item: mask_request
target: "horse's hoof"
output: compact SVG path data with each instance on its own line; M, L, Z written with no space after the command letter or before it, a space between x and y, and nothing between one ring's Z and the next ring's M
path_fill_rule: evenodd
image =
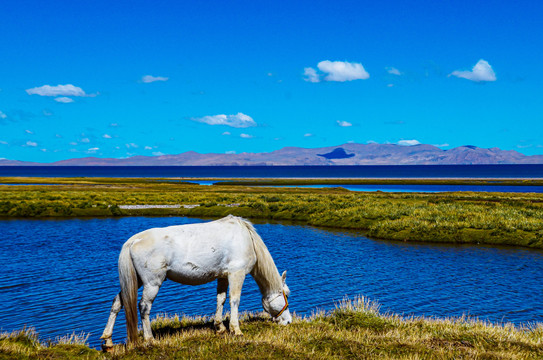
M101 346L102 352L109 353L109 352L113 352L114 347L113 344L110 345L106 343L102 343Z
M222 334L226 332L227 330L224 324L222 323L218 323L220 324L215 324L215 330L217 334Z
M237 337L239 337L243 336L243 334L241 330L233 330L235 331L231 334Z

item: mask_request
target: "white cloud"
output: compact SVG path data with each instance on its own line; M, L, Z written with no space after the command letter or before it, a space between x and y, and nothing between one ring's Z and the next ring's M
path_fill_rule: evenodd
M227 131L226 131L221 134L226 136L231 135L231 133Z
M327 81L333 81L342 82L363 79L368 79L370 76L361 63L354 63L338 61L332 61L326 60L318 63L317 68L324 74L319 74L315 69L310 67L304 68L304 80L307 81L316 83L321 81L321 76L324 76L322 80Z
M320 82L320 80L319 76L316 71L316 70L310 67L306 67L308 68L304 68L304 80L306 81L315 83Z
M361 63L353 63L337 61L332 62L327 60L325 61L321 61L317 66L321 71L328 74L324 78L325 81L336 81L340 82L349 81L360 79L368 79L370 75L365 70Z
M397 68L393 67L387 67L385 68L389 74L401 76L402 74Z
M69 145L76 146L77 144L77 142L70 142Z
M161 156L166 155L164 153L160 152L153 152L152 155L157 156Z
M31 141L27 141L25 145L28 146L32 147L36 147L38 144L35 142Z
M303 135L305 136L303 137L311 137L315 135L311 133L307 133Z
M4 119L7 118L7 115L1 111L0 112L0 119Z
M68 97L58 97L54 99L56 101L60 103L73 103L74 101L74 100Z
M226 151L225 154L236 154L236 151Z
M103 138L107 139L111 139L113 137L108 134L104 134L103 137Z
M25 129L25 133L29 134L33 134L33 132L32 131L27 129L26 131Z
M166 81L170 79L168 77L156 76L146 75L142 77L141 81L144 83L150 83L158 81Z
M54 113L48 110L43 110L42 112L44 116L52 116L53 114Z
M88 138L82 138L80 141L83 143L90 143L90 139Z
M41 149L40 150L40 151L45 152L47 152L47 149L43 148Z
M257 125L255 121L249 116L240 112L235 115L228 115L222 114L210 116L206 116L199 118L195 118L192 120L212 125L223 125L230 126L236 128L243 128L252 127Z
M152 147L148 146L145 146L144 149L147 150L152 150Z
M8 145L8 142L4 141L1 141L0 139L0 144L4 145Z
M65 85L58 85L56 86L44 85L40 87L31 88L26 90L27 94L32 95L34 94L42 96L88 96L82 88L75 86L71 84L67 84Z
M443 143L445 144L435 144L432 146L439 147L447 147L451 146L447 143Z
M99 150L99 148L97 147L93 147L95 148L89 148L88 151L91 152L95 152Z
M112 123L111 122L110 127L116 127L119 125L116 123Z
M457 70L452 72L449 76L454 76L478 82L485 81L496 81L496 77L495 73L490 65L486 60L480 59L477 63L473 68L472 71L459 71Z
M239 135L241 136L239 137L248 139L250 138L253 138L254 136L247 134L243 133Z
M402 140L398 141L398 145L406 146L410 146L422 144L417 140L413 140L415 139L411 140Z
M341 127L351 127L352 125L352 123L345 121L339 121L338 119L337 124Z
M134 143L128 143L130 144L125 144L126 148L139 148L139 145L138 145Z

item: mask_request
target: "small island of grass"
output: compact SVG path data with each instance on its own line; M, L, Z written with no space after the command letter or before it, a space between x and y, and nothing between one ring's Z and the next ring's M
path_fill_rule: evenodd
M0 216L7 218L90 217L109 216L175 216L220 217L231 214L253 219L291 221L318 226L358 230L371 237L391 240L510 245L543 248L543 194L478 192L416 193L353 192L340 188L289 188L233 185L200 186L172 179L36 178L4 178L0 183L13 183L25 185L0 185ZM158 340L152 344L116 345L112 353L105 354L87 346L88 336L72 335L44 344L33 330L28 329L0 335L0 359L144 359L160 357L167 359L184 358L318 358L446 359L461 358L510 359L538 359L543 357L542 328L539 324L525 329L508 324L492 324L467 318L453 319L412 318L379 313L377 307L359 299L345 302L334 311L305 318L295 317L295 321L287 327L278 326L262 314L246 314L242 320L243 337L220 336L214 333L211 319L205 318L157 317L152 326Z
M218 218L231 214L248 218L254 221L262 220L293 221L315 226L357 230L372 238L413 242L432 242L504 245L543 248L543 194L535 193L460 192L422 193L351 192L342 188L290 188L219 184L211 186L198 186L179 179L91 178L1 178L0 184L16 183L25 185L0 185L0 217L36 217L165 216L184 216Z

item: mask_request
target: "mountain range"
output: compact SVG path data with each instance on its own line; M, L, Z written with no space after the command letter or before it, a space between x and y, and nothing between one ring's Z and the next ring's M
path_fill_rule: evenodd
M513 150L502 150L498 148L481 148L471 145L467 145L445 150L432 145L422 144L407 146L392 144L364 144L348 143L337 146L314 148L286 147L279 150L265 153L251 153L229 154L210 153L204 154L190 151L174 155L148 156L135 156L123 159L90 157L75 158L48 163L27 162L14 160L0 159L0 165L11 166L190 166L235 166L258 165L432 165L503 164L543 164L543 155L536 155L528 156Z

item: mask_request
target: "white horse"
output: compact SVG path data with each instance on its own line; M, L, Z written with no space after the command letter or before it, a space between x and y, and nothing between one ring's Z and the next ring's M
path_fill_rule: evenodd
M285 283L286 270L281 277L266 246L249 221L230 215L222 219L206 223L183 225L149 229L135 235L125 242L120 253L118 267L121 291L114 299L108 322L101 337L105 342L103 347L108 348L114 346L111 338L115 320L120 309L124 307L126 316L127 336L129 342L137 341L137 326L138 322L137 305L138 288L143 285L143 293L139 304L145 342L153 339L149 317L152 304L163 282L168 279L184 284L193 285L205 284L217 279L217 307L214 322L217 332L221 333L226 331L222 316L228 285L231 306L230 331L236 335L242 335L239 325L238 310L242 286L246 275L250 273L259 287L262 297L263 309L270 314L277 323L287 326L292 320L288 307L289 289Z

